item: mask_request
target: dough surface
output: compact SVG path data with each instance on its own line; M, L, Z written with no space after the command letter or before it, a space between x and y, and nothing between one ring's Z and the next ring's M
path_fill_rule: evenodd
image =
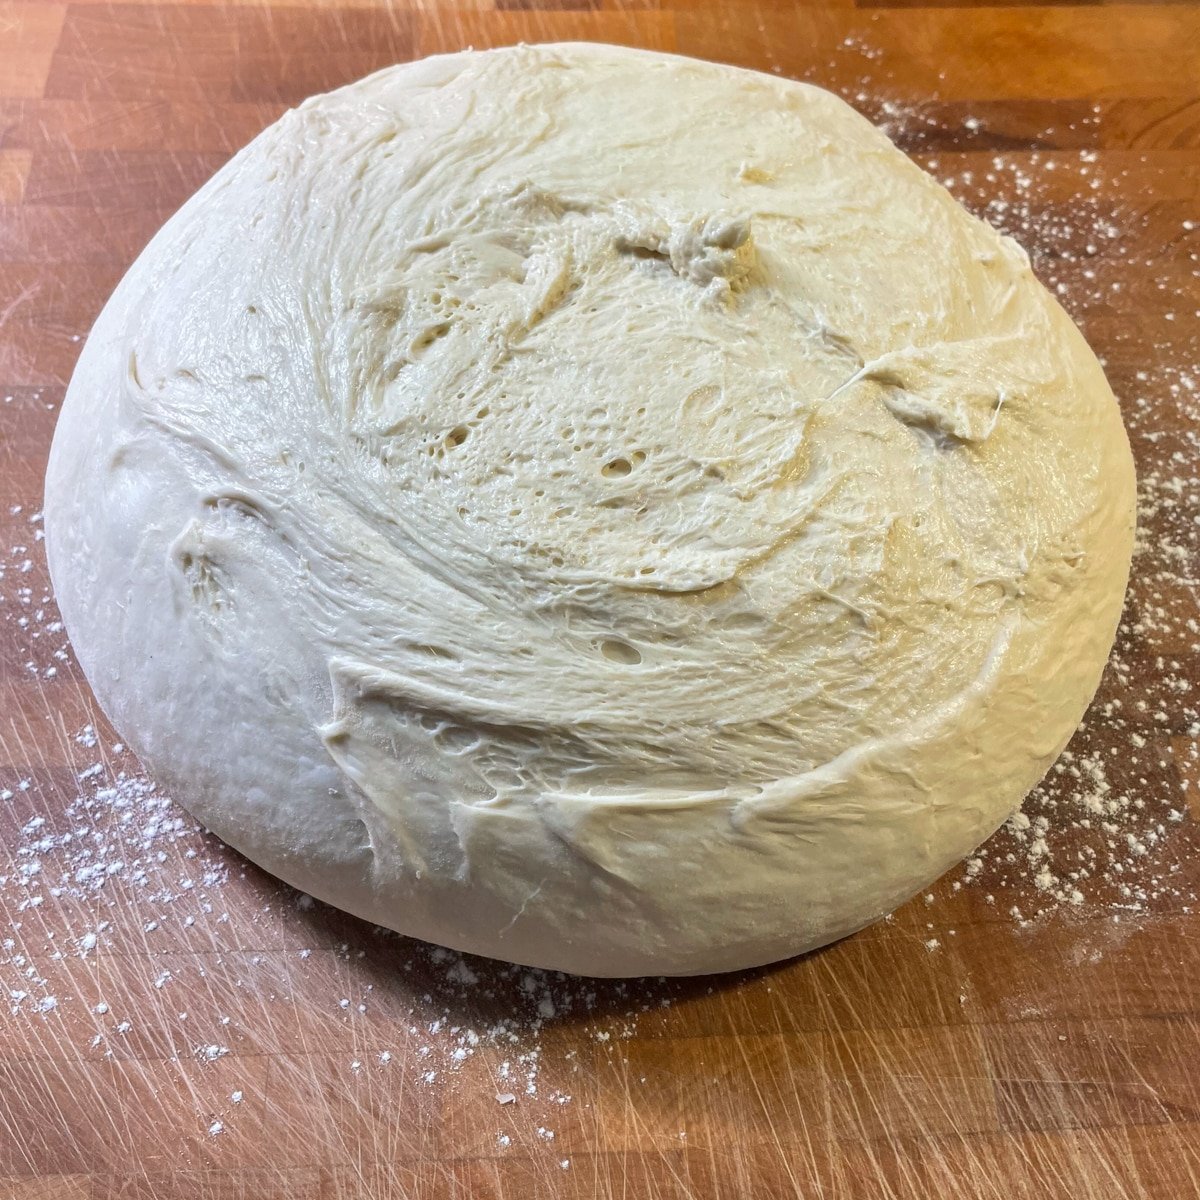
M244 149L169 221L123 280L88 338L54 440L45 499L50 566L68 631L98 698L156 778L202 822L269 871L335 905L422 939L523 963L597 975L701 973L770 962L836 939L885 914L967 854L1009 815L1068 741L1098 683L1119 615L1131 555L1135 481L1125 431L1098 362L1014 243L974 218L840 99L814 87L683 58L570 43L453 55L396 67L299 106Z

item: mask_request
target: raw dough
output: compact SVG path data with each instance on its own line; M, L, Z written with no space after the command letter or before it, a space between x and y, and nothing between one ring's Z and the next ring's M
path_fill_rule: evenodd
M601 975L716 972L776 960L843 936L884 914L956 862L1003 822L1063 748L1095 690L1115 630L1131 555L1135 479L1118 409L1095 358L1015 244L972 216L837 97L810 86L687 59L592 45L549 45L439 57L387 70L289 112L228 164L165 226L119 286L85 346L55 437L45 499L50 564L67 628L100 701L156 777L203 822L267 870L333 904L420 938L517 962Z

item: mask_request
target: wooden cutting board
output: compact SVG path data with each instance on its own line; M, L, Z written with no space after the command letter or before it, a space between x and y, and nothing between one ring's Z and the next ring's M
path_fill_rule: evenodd
M188 4L0 3L0 1196L24 1200L619 1197L988 1198L1184 1198L1200 1194L1200 938L1196 926L1200 645L1196 583L1200 332L1200 10L1191 5L968 8L895 4L590 0L208 7ZM229 154L293 102L397 60L465 46L567 38L600 39L689 53L812 80L843 93L972 206L1020 238L1104 358L1127 417L1143 480L1142 547L1115 661L1086 727L1021 822L885 923L801 960L731 978L610 983L552 977L431 950L313 904L226 851L156 792L96 709L56 620L40 540L41 477L56 415L82 339L111 288L155 229Z

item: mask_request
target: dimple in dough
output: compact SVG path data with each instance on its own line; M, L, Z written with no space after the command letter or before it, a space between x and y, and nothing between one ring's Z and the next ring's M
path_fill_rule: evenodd
M335 905L419 938L523 963L599 975L717 972L781 959L845 935L884 914L953 864L1006 819L1064 746L1094 692L1115 630L1131 555L1135 477L1117 406L1096 360L1016 244L973 217L841 100L815 87L681 58L601 46L547 45L435 58L387 70L292 110L240 153L169 221L121 283L88 340L57 428L46 488L47 541L57 595L78 656L103 705L157 778L204 823L269 871Z

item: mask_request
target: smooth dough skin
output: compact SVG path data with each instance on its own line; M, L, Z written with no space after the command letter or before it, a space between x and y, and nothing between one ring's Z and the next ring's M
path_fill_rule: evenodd
M339 907L422 939L522 963L596 975L689 974L761 965L830 942L880 917L954 864L1007 818L1064 746L1097 686L1121 607L1134 527L1134 472L1118 409L1095 357L1013 242L974 218L842 101L814 87L677 57L573 43L451 55L389 69L289 112L228 164L168 222L121 283L87 341L55 435L45 499L50 568L75 650L102 704L157 779L198 818L265 869Z

